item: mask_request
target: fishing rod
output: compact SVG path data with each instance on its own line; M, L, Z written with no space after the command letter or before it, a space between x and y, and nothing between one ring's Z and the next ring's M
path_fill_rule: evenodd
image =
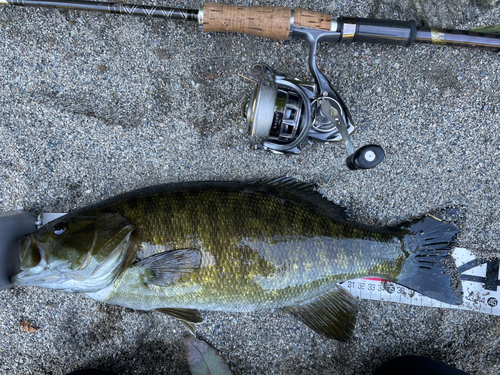
M478 48L488 50L500 50L500 35L473 31L430 28L418 26L414 20L406 21L345 17L334 18L327 14L298 8L278 7L245 7L206 2L198 9L189 9L110 2L58 0L0 0L0 4L18 6L58 8L155 17L197 22L204 32L233 32L280 40L299 39L306 41L309 46L309 67L314 82L304 82L277 72L265 64L258 64L253 67L252 74L258 81L257 87L245 103L244 110L252 146L276 153L299 153L301 144L311 140L323 142L343 140L347 150L346 165L352 170L373 168L384 159L384 150L378 145L365 145L355 151L350 135L354 128L352 118L347 106L317 65L315 56L318 42L349 43L355 42L393 45L410 47L413 43L420 43Z

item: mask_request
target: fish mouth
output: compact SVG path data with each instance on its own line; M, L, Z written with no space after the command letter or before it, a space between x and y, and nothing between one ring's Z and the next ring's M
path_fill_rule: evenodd
M43 251L41 247L32 234L25 236L22 240L20 247L21 269L24 271L38 266L41 262L43 258Z
M14 284L26 286L35 285L42 280L43 274L46 267L46 263L44 257L44 253L43 249L32 234L26 236L21 240L20 247L21 272L11 278Z

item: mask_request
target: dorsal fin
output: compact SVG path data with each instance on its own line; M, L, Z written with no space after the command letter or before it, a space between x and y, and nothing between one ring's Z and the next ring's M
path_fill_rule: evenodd
M183 320L179 320L189 331L191 334L195 336L196 334L196 327L195 323L188 322Z
M249 185L256 186L268 187L275 190L287 193L301 201L307 203L308 208L313 211L328 217L334 220L346 221L350 221L350 211L343 206L334 203L325 198L317 190L317 186L309 183L298 181L289 177L280 177L273 179L262 179L251 182Z

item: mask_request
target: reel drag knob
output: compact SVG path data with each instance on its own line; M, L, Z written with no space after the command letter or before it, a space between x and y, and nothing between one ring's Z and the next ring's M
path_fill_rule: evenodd
M346 163L347 167L351 170L366 169L370 169L375 167L385 158L385 153L381 146L375 145L366 145L361 147L356 151L352 154L349 155L346 159Z

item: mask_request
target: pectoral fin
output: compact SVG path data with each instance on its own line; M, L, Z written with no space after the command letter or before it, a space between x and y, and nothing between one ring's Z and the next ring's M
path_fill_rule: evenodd
M327 293L314 299L295 306L290 306L284 307L284 310L292 314L315 331L324 335L329 338L341 341L347 341L350 337L355 326L356 318L358 310L353 297L348 291L339 286L336 286Z
M180 249L178 250L171 250L153 255L138 262L135 266L141 266L149 270L151 274L147 279L146 283L162 286L166 286L176 282L200 268L202 258L199 250L195 249Z
M161 313L178 319L189 329L192 334L195 334L195 324L203 322L203 317L201 313L197 310L193 309L171 308L160 308L155 310Z

